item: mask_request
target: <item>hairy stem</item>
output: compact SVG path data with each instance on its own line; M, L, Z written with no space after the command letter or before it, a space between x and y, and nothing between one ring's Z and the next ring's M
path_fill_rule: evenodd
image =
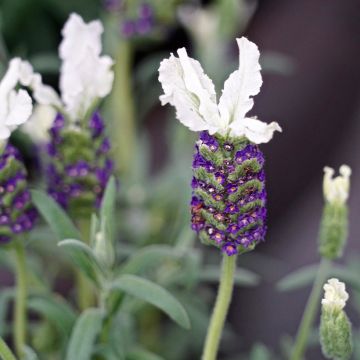
M26 343L26 303L27 295L26 272L25 250L22 242L14 242L15 261L16 281L16 292L14 312L14 342L17 355L20 359L24 357L24 350Z
M76 274L77 296L77 302L80 309L84 310L94 305L95 303L95 295L92 283L90 281L79 269L76 269ZM90 221L88 220L82 219L78 221L77 220L77 224L81 234L84 242L88 244L90 237Z
M223 260L222 269L218 293L215 305L208 329L203 352L202 360L214 360L216 359L223 329L228 311L232 296L234 281L234 275L236 267L236 256L228 256L224 253Z
M129 42L124 40L119 40L115 57L115 79L112 98L112 114L113 142L116 146L115 161L116 159L117 170L124 174L130 171L133 161L132 155L136 146L135 119L135 111L133 90L132 79L130 75L132 72L132 48Z
M331 264L330 260L323 258L320 263L316 277L309 297L303 314L301 322L299 327L291 356L291 360L302 360L306 349L309 333L313 324L316 313L319 307L322 289L323 285L326 280Z

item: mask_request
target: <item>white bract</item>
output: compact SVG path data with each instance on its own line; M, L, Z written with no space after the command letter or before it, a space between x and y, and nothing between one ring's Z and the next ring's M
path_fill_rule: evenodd
M8 69L0 83L0 144L3 145L6 140L10 137L12 131L16 129L20 125L26 122L29 118L32 112L32 101L28 93L22 89L16 90L16 86L19 84L20 78L20 73L21 59L15 58L10 61Z
M159 70L159 77L164 93L160 98L162 105L169 103L175 107L178 120L191 130L196 131L208 130L211 135L217 133L236 137L245 136L252 142L258 144L267 142L272 138L274 131L282 131L277 122L267 124L254 118L245 116L252 108L254 104L253 96L259 93L262 82L259 60L260 53L256 45L244 37L237 39L240 53L238 70L234 71L225 82L221 97L217 103L214 84L204 72L199 62L189 57L184 47L177 51L178 57L171 54L170 58L162 60Z
M338 311L342 310L345 306L349 296L345 288L345 284L337 279L332 277L323 287L325 292L324 297L321 302L323 307L328 310L334 310Z
M56 115L56 110L52 106L46 105L36 105L32 114L28 121L22 125L21 130L27 134L32 138L35 143L40 143L45 144L49 139L49 130L53 123L54 119Z
M21 80L24 86L28 86L32 89L35 100L40 104L45 105L50 105L67 115L70 120L75 121L83 119L96 102L110 93L114 77L112 69L113 61L109 56L100 56L102 50L101 37L103 30L101 22L97 20L86 24L80 16L76 14L71 14L62 31L63 39L59 47L59 55L62 60L60 75L61 100L56 91L49 86L43 84L42 79L40 74L34 72L32 66L27 62L22 62L21 69Z
M325 167L324 170L323 188L324 196L327 201L331 203L335 203L344 204L347 200L349 195L350 185L351 168L346 165L342 165L339 170L340 175L334 178L333 178L335 171L329 167Z

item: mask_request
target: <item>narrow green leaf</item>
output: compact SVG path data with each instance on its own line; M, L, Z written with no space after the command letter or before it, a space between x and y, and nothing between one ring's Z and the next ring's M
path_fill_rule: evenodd
M236 285L247 286L254 286L258 285L260 281L260 276L255 273L251 271L246 269L238 268L235 273L234 277L234 281ZM200 275L200 280L210 282L219 282L219 277L221 270L218 266L207 266L201 270Z
M87 245L79 240L71 239L66 239L58 243L58 247L59 246L65 249L72 259L75 264L96 284L99 285L105 276L104 271L101 265L97 260L94 254L92 249Z
M16 358L15 356L2 338L0 336L0 356L2 360L16 360Z
M107 184L102 201L100 211L101 218L109 218L113 215L115 207L116 201L116 182L114 176L111 176Z
M175 260L179 259L179 254L175 251L173 247L164 245L150 245L139 250L132 255L123 265L119 270L119 274L140 274L144 273L151 268L162 263L166 260L170 259Z
M163 358L158 355L141 348L134 348L136 349L132 349L127 355L126 359L129 360L164 360Z
M314 265L309 265L296 270L293 272L287 275L278 282L276 286L277 286L278 290L283 291L289 291L301 288L308 285L312 284L315 278L318 267L318 264Z
M66 356L66 360L90 360L96 339L101 330L103 317L104 315L102 310L98 309L91 308L84 311L78 319L73 329L69 343Z
M121 275L111 284L111 288L115 290L119 290L138 298L157 307L167 314L172 319L181 326L187 329L191 328L189 318L184 308L177 299L166 290L158 285L150 281L134 275Z
M58 331L65 338L67 338L71 332L71 330L76 320L76 315L74 311L63 299L58 296L53 295L49 294L48 296L44 295L40 296L32 297L28 300L28 308L33 311L39 314L50 322Z
M107 241L113 243L114 239L115 217L116 195L116 183L115 178L113 175L109 180L106 187L104 195L102 201L100 211L100 220L102 224L103 229L102 230L104 233Z
M59 240L70 238L76 238L81 239L81 236L78 230L74 224L63 209L48 195L45 192L37 190L31 190L32 200L36 207L48 224Z

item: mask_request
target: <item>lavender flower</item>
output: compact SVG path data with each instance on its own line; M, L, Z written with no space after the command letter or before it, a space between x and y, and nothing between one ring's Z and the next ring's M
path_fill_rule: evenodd
M27 187L26 175L26 171L21 159L19 152L7 142L13 130L28 120L32 111L32 104L31 99L27 92L23 89L15 90L20 78L21 59L16 58L11 61L8 69L0 84L0 244L9 242L14 236L31 230L34 224L37 214L33 206L32 206L30 193Z
M21 62L21 80L24 85L30 87L37 102L42 105L49 105L59 112L49 130L50 138L47 148L49 160L46 177L48 184L48 191L59 204L78 217L87 216L92 213L95 206L99 206L107 182L113 170L113 163L109 156L111 148L109 140L105 134L105 125L97 109L100 100L111 92L114 75L111 67L113 62L111 58L105 55L101 55L102 50L101 37L103 26L98 20L86 24L78 14L71 14L62 31L63 39L59 47L59 55L62 60L60 79L61 99L57 94L54 89L42 83L41 76L33 71L31 65L27 62Z
M185 48L178 50L179 59L172 54L170 58L162 61L159 70L159 79L165 92L160 98L163 105L169 103L176 108L178 120L194 131L201 131L195 149L193 164L193 178L191 183L193 192L191 204L192 222L192 229L198 233L202 242L216 246L229 256L253 249L258 242L264 240L266 229L266 198L264 166L264 157L257 144L268 142L272 138L274 131L282 131L277 123L266 124L254 118L245 117L254 105L253 97L259 92L262 82L259 61L259 52L257 46L245 38L237 39L240 51L240 68L232 73L226 81L218 104L213 82L204 73L199 62L188 57Z
M194 161L193 166L194 176L192 182L193 195L191 204L192 220L192 228L199 233L200 239L205 243L214 245L220 248L229 255L239 252L246 251L254 247L256 243L263 240L266 232L265 222L266 216L266 200L265 181L263 174L264 157L256 144L247 144L246 140L234 142L229 149L229 140L219 136L211 135L205 131L200 134L200 138L196 145L194 159L203 158L202 162ZM217 144L216 151L210 151L213 142ZM209 171L208 163L212 164L214 171ZM238 161L240 152L242 161ZM206 137L209 141L202 141ZM204 182L207 186L201 186Z

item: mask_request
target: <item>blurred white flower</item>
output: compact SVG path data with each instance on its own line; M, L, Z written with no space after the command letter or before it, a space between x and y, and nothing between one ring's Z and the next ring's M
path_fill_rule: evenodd
M159 70L159 79L165 92L160 98L162 105L169 103L176 108L178 120L194 131L208 130L210 134L218 133L222 135L244 136L256 144L268 142L272 138L274 131L281 131L280 126L275 122L267 124L253 118L246 117L247 113L251 110L254 104L252 97L259 93L262 84L261 69L259 62L259 50L255 44L243 37L237 40L240 53L240 62L239 69L233 72L225 82L221 97L217 105L215 89L213 83L204 72L199 62L189 57L184 47L178 50L178 58L171 54L170 58L162 60Z
M111 58L107 56L99 56L102 50L101 37L103 30L102 24L98 21L92 21L87 25L78 14L71 14L62 31L63 39L59 47L59 53L62 63L60 74L60 80L61 100L53 88L43 84L42 79L40 74L34 72L32 66L27 62L22 62L21 67L21 81L24 86L29 86L33 91L34 98L39 104L52 106L66 114L70 120L74 121L81 120L94 105L97 101L110 93L114 77L112 69L113 62Z
M49 140L49 134L48 132L53 122L56 115L56 111L53 106L45 105L35 105L33 113L30 118L26 123L22 125L21 130L30 136L35 143L39 143L44 144Z
M21 59L15 58L10 61L8 69L0 83L0 142L3 143L18 126L26 122L29 118L32 112L32 101L28 93L24 89L15 90L20 80L20 71Z
M99 20L92 21L86 24L78 14L72 13L69 17L62 30L63 39L59 47L59 55L62 60L68 60L75 63L80 64L86 59L89 49L94 55L99 56L102 50L101 35L103 32L103 26Z
M334 178L333 177L335 172L333 168L327 167L324 168L323 189L325 199L331 203L335 203L344 204L347 200L349 195L350 185L351 168L346 165L342 165L339 170L340 175Z
M334 310L338 311L342 310L345 306L349 296L345 288L345 284L337 279L333 278L328 280L328 281L323 287L325 292L324 297L321 302L324 308L330 310Z

